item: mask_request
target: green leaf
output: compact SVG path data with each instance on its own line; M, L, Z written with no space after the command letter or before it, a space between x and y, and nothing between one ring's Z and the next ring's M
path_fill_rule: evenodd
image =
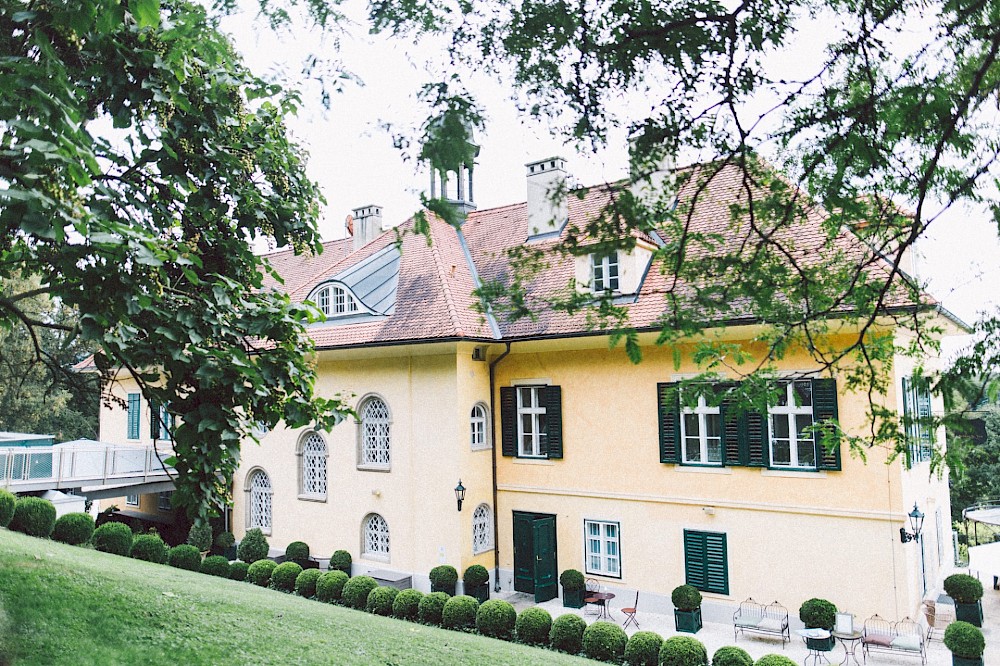
M160 18L160 4L159 0L129 0L128 4L129 10L132 14L140 28L155 28L159 26Z

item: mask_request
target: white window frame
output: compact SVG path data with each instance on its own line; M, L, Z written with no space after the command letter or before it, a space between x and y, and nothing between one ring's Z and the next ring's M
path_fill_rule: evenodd
M172 441L171 430L173 427L173 419L168 410L168 405L160 405L158 411L158 439L161 440Z
M172 497L173 491L164 491L157 494L157 509L160 511L170 511L173 509L171 497Z
M258 467L251 470L247 476L244 491L247 495L247 522L246 529L258 528L266 535L271 535L273 524L273 487L269 476L263 469ZM257 482L258 479L263 479L266 483Z
M773 468L810 470L817 470L818 456L814 432L808 440L799 438L799 430L796 423L796 416L805 415L809 417L811 424L815 424L813 406L815 398L812 394L812 385L810 379L800 379L783 382L783 389L786 393L786 405L782 406L774 405L768 405L769 466ZM774 417L786 419L788 423L789 437L789 463L777 463L774 459L774 449L775 439L773 423ZM810 405L797 405L794 387L796 383L808 383L810 387ZM814 460L812 464L800 464L798 452L800 442L809 441L812 447Z
M328 447L325 438L319 433L315 431L307 431L300 438L297 454L299 458L299 499L326 501L328 488Z
M620 291L620 263L617 250L607 254L601 255L595 253L591 255L591 276L592 292L597 293L611 292L616 293ZM599 269L601 276L597 277Z
M485 450L490 449L492 445L489 415L489 411L486 405L481 402L477 402L473 407L470 414L470 442L472 450Z
M322 287L315 292L313 299L320 311L327 317L335 317L352 315L362 311L357 298L347 287L337 284L330 284Z
M621 529L619 521L584 519L584 568L586 573L619 579L622 579L621 545ZM591 534L591 526L598 526L598 535ZM592 547L596 543L598 547L598 553L592 552ZM613 528L614 535L608 535L608 528Z
M377 513L370 513L364 519L362 525L362 542L361 553L363 558L371 560L390 562L390 534L388 524L384 517Z
M493 524L491 507L485 503L478 505L473 513L472 522L472 550L474 555L476 555L493 550Z
M696 407L683 406L681 410L680 424L682 463L692 465L722 466L724 454L723 447L723 426L720 407L708 405L704 394L699 394ZM687 431L685 415L696 415L698 419L699 460L692 460L688 458L687 440L690 436ZM718 417L719 423L718 428L719 438L712 438L708 436L708 419L713 416ZM709 461L709 439L718 439L719 455L719 461Z
M126 506L131 506L136 507L140 506L140 497L137 493L136 495L127 495L125 498L125 502Z
M540 393L544 386L538 385L517 385L516 389L517 415L517 437L518 457L527 458L547 458L542 446L543 438L547 438L547 432L543 432L540 417L547 415L547 409L541 403ZM532 432L524 432L524 416L528 416L532 427ZM526 395L530 397L529 404L524 404L524 399Z
M392 452L392 416L386 400L379 395L370 395L361 400L357 413L359 417L358 426L358 469L378 471L387 471L391 470ZM375 418L369 411L375 403L380 403L385 413L384 417ZM379 460L378 451L384 451L384 460Z

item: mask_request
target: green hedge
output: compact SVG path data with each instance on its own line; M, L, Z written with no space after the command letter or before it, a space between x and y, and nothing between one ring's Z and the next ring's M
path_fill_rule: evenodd
M636 631L628 640L624 650L624 657L629 666L658 666L659 660L659 653L664 639L658 633L647 631Z
M205 558L200 567L200 572L204 574L228 579L230 576L230 565L229 561L225 556L219 555L213 555Z
M420 601L418 607L418 614L419 620L423 623L436 626L440 626L442 617L442 612L445 604L450 597L445 592L433 592L424 596Z
M231 562L229 579L236 581L243 582L247 580L247 576L250 565L248 563L240 561Z
M340 570L350 576L351 572L352 560L350 553L344 550L336 550L331 557L329 566L331 570Z
M379 585L373 578L365 575L354 577L347 581L343 589L342 598L345 605L358 610L364 610L366 606L369 593Z
M754 661L750 654L743 649L735 646L725 646L718 649L713 655L711 661L712 666L754 666Z
M391 616L394 601L399 592L399 589L389 586L379 586L370 591L366 599L365 610L370 613L382 616Z
M316 586L316 596L319 601L327 603L333 603L341 599L344 586L348 581L349 577L345 572L338 570L330 570L319 577Z
M806 628L818 628L828 630L832 630L835 625L837 607L831 602L824 599L817 598L813 598L803 602L799 610L799 618L804 624Z
M419 605L424 595L420 591L413 589L400 590L393 603L393 616L400 619L412 621L416 621L419 616Z
M265 559L261 559L250 564L247 573L247 579L254 584L263 587L267 587L270 582L271 574L277 565L273 560Z
M290 593L294 591L295 581L303 569L297 562L287 561L276 566L271 575L270 587L273 589Z
M583 635L587 625L584 619L577 615L571 613L567 613L556 618L551 627L550 634L550 641L551 647L557 650L571 654L577 654L581 651Z
M624 655L625 648L628 642L628 637L624 630L619 626L610 622L598 621L588 626L584 632L582 644L584 654L588 657L595 660L613 663L620 663Z
M983 594L983 587L980 581L974 577L967 574L952 574L945 579L943 585L945 592L956 602L961 603L974 604L982 598Z
M167 559L167 547L165 543L159 535L154 533L148 533L139 535L135 537L129 552L129 556L134 559L146 561L158 564L164 564Z
M698 589L690 585L682 585L677 587L672 591L671 598L673 604L678 610L689 611L699 608L702 601L702 595Z
M89 514L80 512L66 513L56 520L51 536L54 540L73 545L78 545L88 542L92 536L95 529L95 521Z
M192 571L200 571L202 559L200 553L195 546L188 544L182 544L171 548L168 552L167 562L170 566L181 569Z
M259 528L254 528L246 532L238 547L238 558L243 561L251 564L257 561L267 558L269 551L269 545L265 537Z
M56 519L56 507L49 501L38 497L26 496L17 499L13 516L9 524L9 529L20 532L31 536L45 538L49 537L53 530Z
M446 602L442 610L441 626L448 629L464 631L475 627L479 603L475 598L467 595L457 595Z
M514 631L517 617L516 611L510 603L502 600L495 599L487 601L480 606L476 615L476 628L480 634L505 640L511 640Z
M95 549L99 551L123 556L127 556L131 549L134 537L132 530L125 523L115 522L108 522L97 527L91 538L91 542Z
M306 598L310 598L316 596L316 588L317 582L322 573L319 569L304 569L298 576L295 581L295 591L298 595Z
M212 529L210 523L206 522L197 523L192 525L189 530L186 543L193 546L200 552L208 551L212 545Z
M755 666L798 666L797 662L783 655L773 654L768 654L760 658L755 662Z
M707 666L708 662L707 651L703 643L694 638L686 636L674 636L663 641L660 653L660 666Z
M12 493L4 489L0 489L0 527L7 527L10 523L13 517L17 500L16 496Z
M286 560L294 561L300 563L309 559L310 553L310 548L305 542L299 541L295 541L288 544L285 551L285 556Z
M957 621L952 623L946 628L943 640L947 648L956 656L968 659L976 659L982 656L985 649L985 641L983 632L977 627L965 621Z
M544 609L537 607L532 607L522 611L517 618L515 627L518 641L530 645L547 645L552 623L551 615Z

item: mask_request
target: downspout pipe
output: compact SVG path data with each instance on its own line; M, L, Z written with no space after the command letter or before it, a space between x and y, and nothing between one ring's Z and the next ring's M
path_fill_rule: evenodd
M493 526L494 548L494 592L499 593L501 589L499 578L500 567L499 562L499 520L498 503L497 458L498 440L496 436L497 432L497 426L495 398L495 366L511 352L511 342L505 342L506 348L502 354L489 363L490 417L493 439L493 443L491 461L492 467Z

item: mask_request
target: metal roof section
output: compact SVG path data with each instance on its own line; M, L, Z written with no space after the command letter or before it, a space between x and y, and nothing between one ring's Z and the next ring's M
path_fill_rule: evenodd
M316 285L310 292L310 296L323 286L336 283L342 285L348 289L366 311L346 316L328 317L326 321L313 324L313 326L341 325L368 322L390 316L395 313L401 258L400 250L395 244L391 244L360 262Z

